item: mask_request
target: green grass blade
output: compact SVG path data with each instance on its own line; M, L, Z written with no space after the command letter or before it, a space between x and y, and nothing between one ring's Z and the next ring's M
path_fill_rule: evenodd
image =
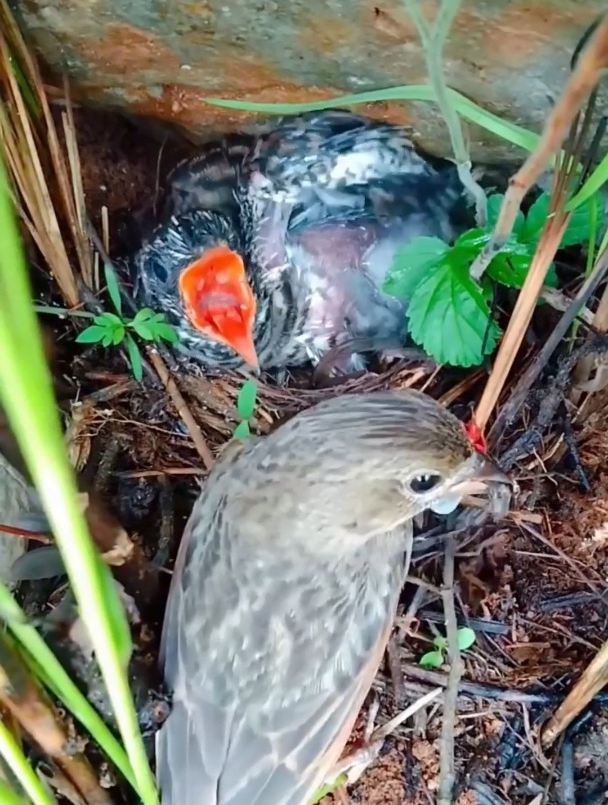
M31 805L31 802L21 798L10 788L0 780L0 801L5 805Z
M38 677L67 708L71 713L85 728L134 789L136 785L128 759L122 747L105 723L77 687L36 629L27 623L25 615L6 587L0 584L0 612L11 634L24 650L24 658L33 669Z
M364 103L394 101L435 101L435 95L432 86L424 85L406 85L361 93L345 95L321 101L297 104L279 104L238 101L209 97L202 99L208 104L230 109L273 114L293 114ZM464 118L512 144L530 152L535 149L539 141L539 136L525 128L504 120L479 106L455 90L449 89L448 95L456 111Z
M79 610L90 636L137 785L137 793L145 805L157 805L158 799L154 780L149 767L128 684L127 675L114 639L115 634L109 616L108 595L116 596L115 588L105 587L99 570L98 558L78 503L78 492L72 468L68 461L53 393L51 376L45 361L40 332L32 305L32 295L13 210L10 201L4 165L0 162L0 224L3 240L0 256L0 398L44 507L62 557ZM114 610L121 606L115 602Z
M29 798L34 805L57 805L56 801L52 795L47 791L35 772L30 766L17 741L4 722L0 721L0 753ZM7 802L3 798L1 802ZM17 801L21 801L18 797Z

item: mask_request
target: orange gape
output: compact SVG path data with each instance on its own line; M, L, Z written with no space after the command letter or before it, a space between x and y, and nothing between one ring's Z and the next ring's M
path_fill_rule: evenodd
M256 308L255 298L246 276L243 261L240 255L225 246L217 246L204 252L200 257L188 265L179 275L179 290L186 315L193 326L209 337L230 347L252 367L257 368L258 362L253 337L253 324Z

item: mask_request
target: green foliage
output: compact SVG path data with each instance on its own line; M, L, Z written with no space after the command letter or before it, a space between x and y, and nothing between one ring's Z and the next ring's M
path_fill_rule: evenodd
M496 193L488 198L488 221L484 228L474 228L462 234L451 247L438 238L422 237L412 240L396 254L384 286L386 292L408 302L407 328L412 340L440 363L463 367L478 365L494 350L500 331L492 318L488 302L492 292L492 282L511 288L522 288L543 227L548 215L549 199L548 194L541 194L525 216L519 211L511 236L500 252L493 258L481 283L472 280L469 273L470 265L489 241L504 197ZM589 239L592 224L591 205L599 202L596 196L573 212L562 242L563 246L585 244ZM553 264L546 277L546 284L555 287L558 281Z
M237 413L240 421L236 426L233 433L233 437L239 439L247 439L250 435L250 428L249 421L254 414L257 391L257 383L255 379L249 378L243 384L237 397Z
M139 800L145 805L158 805L158 797L138 724L125 666L130 647L129 629L123 607L93 544L78 502L78 491L73 470L66 454L64 438L37 322L31 301L32 293L3 165L0 159L0 224L4 235L0 257L0 401L37 490L56 540L82 620L91 639L124 746L120 745L61 667L35 629L24 622L23 614L4 587L0 586L0 613L6 627L31 661L31 667L45 686L56 695L85 727L133 786ZM41 805L49 803L46 789L33 790L38 776L28 766L20 746L11 743L10 731L0 723L0 751L30 799Z
M448 647L448 642L446 638L441 636L436 636L433 641L434 649L424 654L419 661L420 666L428 668L438 668L442 666L444 661L444 655L447 651ZM468 627L464 627L457 630L457 640L459 652L466 651L473 645L476 639L474 631Z
M122 302L118 280L112 267L106 264L105 269L107 292L117 313L105 312L93 317L93 324L85 328L76 338L76 342L88 344L98 343L104 347L117 346L124 341L131 369L136 380L141 381L143 374L143 362L139 348L131 333L135 334L144 341L177 343L177 333L166 321L164 314L155 312L149 308L140 309L132 319L124 318L122 312Z
M336 790L339 786L344 785L347 781L347 777L345 774L341 774L331 783L325 784L315 793L309 805L316 805L326 796Z

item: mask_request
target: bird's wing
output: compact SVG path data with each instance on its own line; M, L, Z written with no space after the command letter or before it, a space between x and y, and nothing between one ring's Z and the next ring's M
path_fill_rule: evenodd
M390 176L434 173L434 169L414 148L404 128L371 120L346 111L326 111L278 120L267 134L259 136L246 165L246 170L256 178L255 192L276 198L287 197L295 201L305 189L310 188L327 193L338 192L353 185L359 185Z
M340 755L377 670L389 634L406 567L398 562L384 602L376 600L356 615L345 606L341 616L328 622L319 611L317 619L307 613L296 623L301 639L285 656L283 680L268 672L284 644L269 640L270 617L278 599L289 592L289 584L279 585L275 599L264 596L266 608L247 621L236 630L233 615L240 602L233 581L220 568L221 545L208 537L203 556L198 556L195 568L191 563L191 554L196 548L188 533L188 546L180 553L165 621L163 652L167 682L175 688L173 708L157 739L157 773L164 805L305 805ZM310 651L321 644L324 653L318 664ZM259 586L269 572L266 567L260 570ZM330 685L330 667L336 670ZM251 610L260 603L252 600Z

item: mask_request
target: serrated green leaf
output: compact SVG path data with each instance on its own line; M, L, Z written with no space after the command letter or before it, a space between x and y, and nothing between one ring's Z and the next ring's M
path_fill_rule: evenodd
M245 419L236 426L233 433L233 437L237 439L244 439L249 438L250 434L250 429L249 424Z
M487 230L492 231L496 225L504 197L504 195L496 193L489 196L487 200L487 222L486 226ZM518 210L512 231L517 237L525 223L525 218L521 210Z
M110 312L105 312L94 317L94 323L106 328L110 327L112 328L118 325L123 323L121 318L115 314Z
M604 206L602 198L596 194L576 208L572 214L560 243L561 248L576 245L584 245L588 243L592 228L591 219L591 205L597 204L601 220L603 213ZM525 240L536 240L549 214L549 198L548 194L542 194L529 210L524 231Z
M254 378L248 378L243 384L238 394L236 407L239 415L243 420L247 420L252 417L255 409L255 405L257 389L257 384Z
M431 266L437 263L442 256L448 251L449 245L437 237L417 237L396 252L382 289L388 294L400 299L409 299L419 283L424 277Z
M433 269L419 285L410 300L408 308L408 330L413 340L438 362L455 366L467 367L481 364L484 355L493 352L500 331L495 322L491 320L489 308L480 287L471 280L467 264L452 266L446 261Z
M174 329L171 325L162 322L154 324L153 331L155 340L161 339L169 343L174 344L178 341L178 336Z
M464 627L457 630L457 640L459 651L465 651L471 647L476 641L476 635L473 629L468 627Z
M103 338L107 333L107 328L97 325L91 325L80 332L75 340L78 343L96 343L101 342Z
M564 247L576 245L587 245L592 234L593 206L597 205L597 216L596 220L603 220L604 212L604 203L602 198L597 193L588 200L575 209L571 215L568 225L559 246Z
M104 271L107 290L114 306L118 314L122 316L122 304L120 290L117 277L112 266L108 264L104 264Z
M497 282L508 287L515 288L521 288L526 278L529 268L531 260L530 256L526 255L511 255L500 253L493 258L488 266L486 274Z
M131 368L135 379L139 382L141 382L143 375L143 364L141 354L137 345L131 335L127 333L125 342Z
M115 326L112 331L112 342L115 346L121 343L125 336L126 330L124 325L121 323Z
M143 320L137 321L134 319L129 324L130 328L136 332L142 339L146 340L151 341L155 340L155 336L152 329L152 325L150 322Z
M443 663L443 652L436 650L425 653L420 659L419 662L420 667L435 668L439 668Z
M543 192L529 209L526 218L525 223L520 234L520 240L523 242L528 242L536 239L544 226L549 214L549 195Z

